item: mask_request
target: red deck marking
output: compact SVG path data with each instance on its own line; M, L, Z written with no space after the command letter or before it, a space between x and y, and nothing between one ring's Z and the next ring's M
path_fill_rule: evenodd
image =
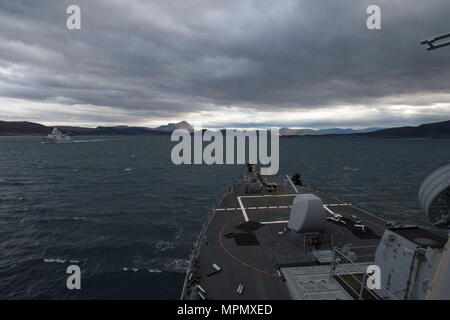
M219 242L225 253L238 262L243 265L255 271L257 271L265 274L272 277L278 277L277 275L260 269L244 262L230 253L225 247L222 241L222 235L225 228L232 222L237 219L242 218L242 216L238 216L230 220L226 223L224 224L219 233Z
M225 247L222 241L222 235L225 228L232 222L240 218L243 218L243 216L238 216L234 218L225 223L222 227L219 233L219 241L220 245L227 255L229 256L241 264L255 271L257 271L265 274L272 277L278 277L277 275L260 269L244 262L230 253ZM383 230L387 229L383 227L377 223L370 219L366 218L363 218L359 217L363 220L367 221Z

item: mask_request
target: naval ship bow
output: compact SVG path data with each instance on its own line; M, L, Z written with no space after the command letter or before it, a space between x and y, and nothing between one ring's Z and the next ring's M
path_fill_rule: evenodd
M299 175L295 175L292 180L289 176L262 176L255 165L246 165L242 178L235 181L218 202L204 225L192 251L181 298L185 300L204 300L208 299L229 300L288 300L379 300L450 299L449 243L444 239L418 226L399 225L372 214L355 206L303 185ZM434 172L423 182L419 194L419 201L433 225L448 228L450 219L450 164Z

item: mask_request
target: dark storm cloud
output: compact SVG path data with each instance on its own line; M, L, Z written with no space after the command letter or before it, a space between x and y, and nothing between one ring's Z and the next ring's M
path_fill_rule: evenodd
M109 106L140 117L175 117L189 112L212 111L223 106L273 111L339 107L345 105L378 106L383 98L401 96L389 103L422 107L439 102L431 94L449 93L450 73L450 50L444 49L429 53L418 42L424 38L450 30L448 15L450 8L448 0L413 1L407 0L359 1L355 0L291 1L236 1L117 1L34 1L3 0L0 4L0 72L0 96L42 102L64 104L68 109L72 105ZM82 12L82 31L68 31L65 26L65 8L72 3L80 5ZM371 4L380 5L382 12L382 29L374 31L366 29L366 8ZM422 120L439 118L439 114L424 115ZM386 118L378 121L389 123L390 114L386 112ZM423 94L427 99L417 99Z

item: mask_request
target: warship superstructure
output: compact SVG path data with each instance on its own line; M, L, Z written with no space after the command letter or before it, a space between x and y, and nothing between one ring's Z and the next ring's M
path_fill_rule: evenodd
M236 180L217 203L202 229L191 255L181 299L260 300L294 299L301 300L432 299L450 299L449 241L420 227L396 224L304 185L299 176L262 176L255 165L246 165L242 179ZM422 184L419 199L432 223L447 228L450 220L450 164L432 174Z
M42 143L49 144L72 143L74 141L66 134L60 131L55 127L50 134L49 134L43 139Z

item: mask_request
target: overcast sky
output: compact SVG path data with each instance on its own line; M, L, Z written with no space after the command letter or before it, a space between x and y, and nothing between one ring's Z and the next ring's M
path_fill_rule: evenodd
M420 40L450 31L450 0L413 1L409 0L278 0L223 0L219 1L161 0L89 0L85 1L37 0L0 0L0 120L26 120L49 124L67 124L91 126L124 124L153 126L183 120L206 127L255 127L278 126L318 128L333 127L387 127L450 120L450 46L429 52L419 44ZM81 30L67 30L66 25L66 9L71 3L81 6ZM372 3L381 7L381 30L368 30L366 26L367 8Z

